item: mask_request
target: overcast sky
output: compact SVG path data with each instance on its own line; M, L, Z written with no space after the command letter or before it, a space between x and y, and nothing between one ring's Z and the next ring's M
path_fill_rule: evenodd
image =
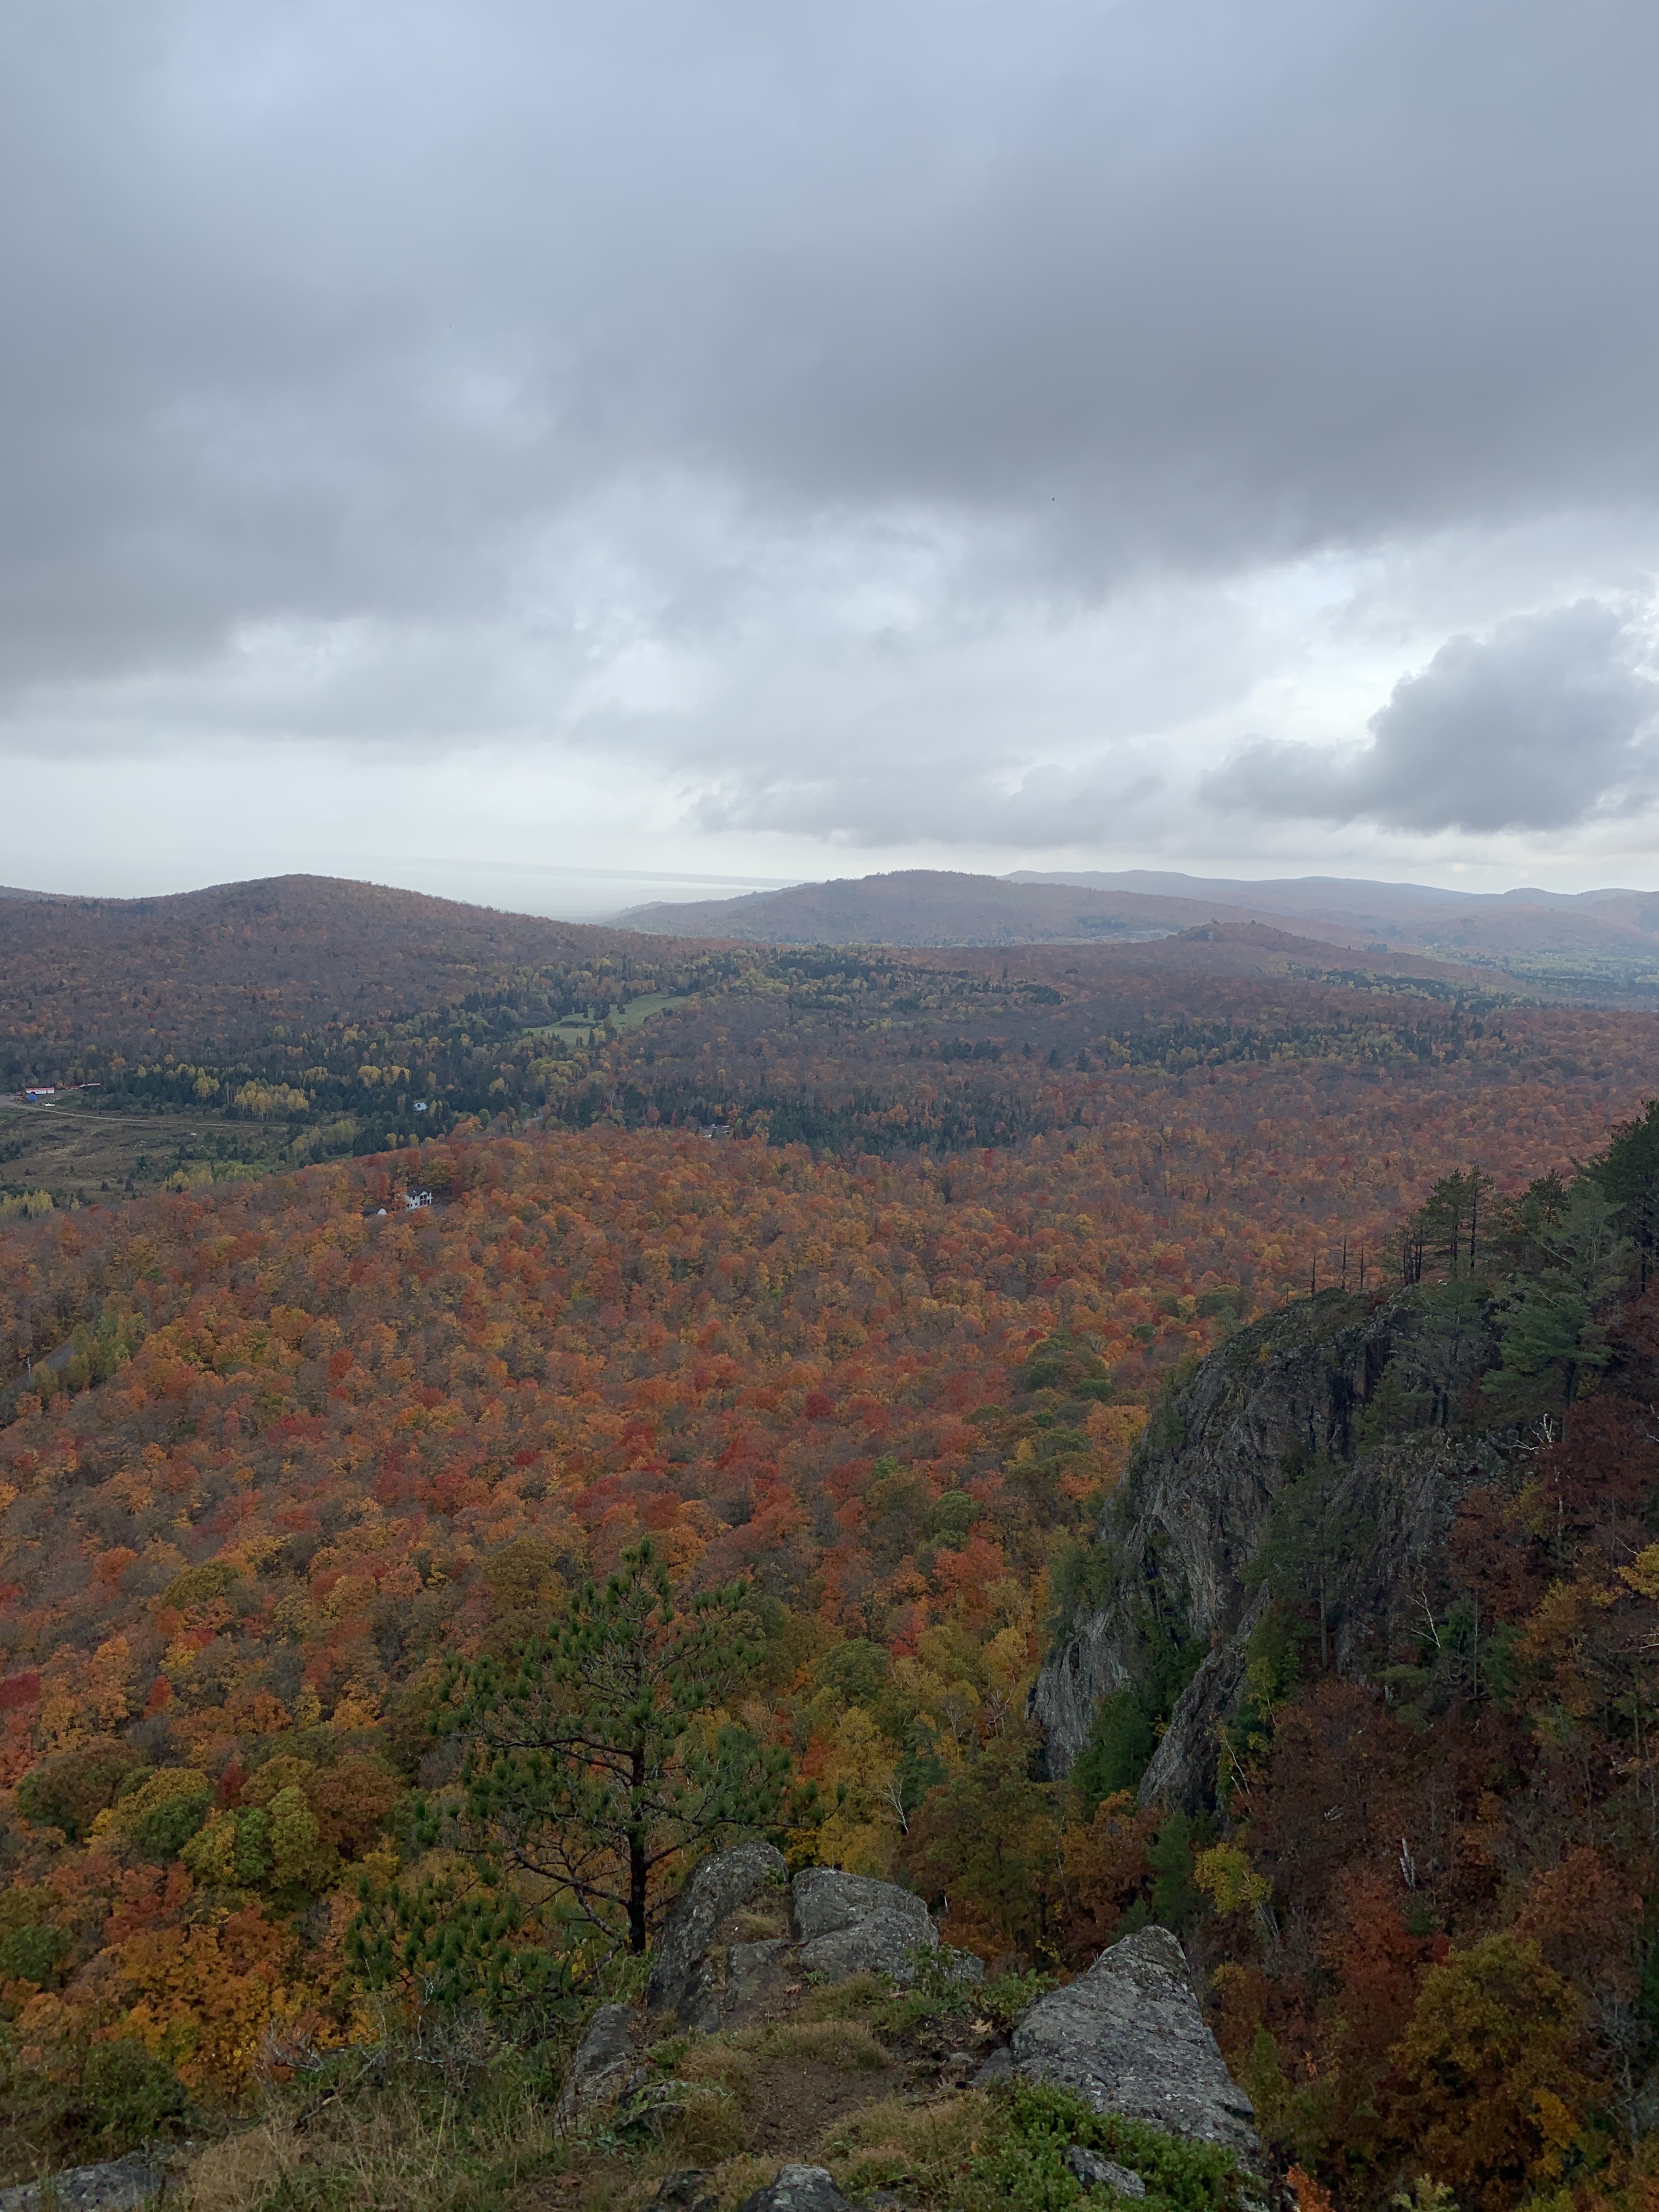
M655 895L911 865L1377 874L1476 887L1659 883L1655 571L1659 546L1657 11L1642 0L0 0L0 880L58 889L155 890L294 867L362 875L573 914Z

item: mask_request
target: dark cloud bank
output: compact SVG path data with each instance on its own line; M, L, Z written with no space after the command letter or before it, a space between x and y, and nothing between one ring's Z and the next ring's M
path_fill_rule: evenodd
M777 543L921 528L955 545L939 636L1019 604L1063 616L1150 577L1225 577L1296 557L1600 514L1644 530L1659 500L1659 293L1646 278L1659 181L1659 13L1613 0L1301 0L876 5L584 6L514 0L284 7L66 0L0 17L0 251L9 337L0 362L0 694L21 726L51 687L192 667L261 624L435 626L507 619L590 655L612 572L624 569L656 638L720 642L749 620ZM1472 830L1559 825L1644 793L1650 696L1634 632L1607 605L1567 604L1448 644L1385 705L1358 752L1256 744L1210 784L1212 801L1264 813ZM706 817L761 819L793 724L787 699L729 758L691 764ZM880 805L830 766L823 827L878 832ZM586 549L538 597L535 549L565 528ZM1033 820L1066 786L1059 768L1030 784ZM950 731L921 727L916 763L949 758Z

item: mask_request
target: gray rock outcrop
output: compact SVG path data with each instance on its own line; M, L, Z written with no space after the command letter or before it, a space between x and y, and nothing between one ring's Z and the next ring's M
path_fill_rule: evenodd
M799 2165L784 2165L774 2183L753 2192L739 2208L739 2212L853 2212L848 2200L839 2192L830 2172L823 2168Z
M715 1955L725 1922L771 1889L781 1893L789 1875L783 1856L764 1839L754 1838L705 1857L694 1870L665 1921L647 1990L647 2003L653 2012L668 2012L681 2026L712 2030L722 2025L727 2010L724 1993L729 1976ZM760 1962L750 1958L742 1964L751 1982ZM748 1953L769 1947L746 1944L730 1947Z
M1340 1671L1354 1672L1389 1651L1413 1614L1425 1559L1443 1541L1459 1503L1472 1487L1504 1479L1505 1460L1493 1442L1417 1429L1367 1439L1359 1418L1391 1370L1407 1408L1431 1388L1458 1398L1481 1369L1481 1332L1451 1347L1434 1337L1415 1292L1402 1292L1380 1305L1335 1292L1299 1301L1237 1333L1158 1413L1097 1532L1109 1568L1110 1595L1072 1621L1038 1674L1030 1708L1045 1731L1049 1773L1063 1777L1087 1743L1100 1700L1136 1685L1146 1663L1147 1627L1206 1653L1171 1713L1140 1787L1141 1800L1199 1810L1214 1800L1217 1723L1233 1711L1243 1680L1249 1641L1268 1597L1246 1574L1266 1540L1293 1449L1322 1455L1334 1474L1321 1512L1331 1557L1317 1596L1332 1657Z
M1258 2173L1267 2166L1249 2098L1231 2077L1213 2035L1202 2016L1179 1942L1167 1929L1152 1926L1121 1939L1079 1979L1039 1999L1017 2024L1009 2049L1013 2072L1021 2077L1067 2087L1097 2111L1142 2120L1167 2133L1218 2145Z
M1146 2184L1139 2175L1083 2145L1071 2144L1064 2153L1065 2163L1085 2190L1103 2189L1131 2200L1144 2198L1146 2194Z
M733 1942L726 1951L724 1989L721 1996L721 2015L732 2022L755 2016L776 1996L798 1978L791 1962L794 1946L787 1936L746 1942Z
M715 2175L706 2169L687 2168L671 2173L661 2182L651 2201L653 2207L672 2208L673 2212L718 2212L719 2200Z
M122 2159L60 2171L46 2179L0 2190L0 2212L132 2212L158 2197L166 2185L166 2170L142 2154L131 2154Z
M647 1988L647 2008L684 2028L711 2033L776 2016L805 1978L836 1984L865 1972L884 1973L905 1987L913 1984L922 1958L964 1984L983 1979L983 1962L973 1954L942 1946L923 1900L890 1883L826 1869L806 1869L790 1882L785 1860L771 1845L756 1839L710 1856L697 1866L668 1917Z
M865 1972L884 1973L904 1986L915 1981L918 1957L939 1951L938 1933L922 1899L885 1881L827 1869L808 1869L796 1875L793 1887L793 1909L802 1971L836 1983Z
M568 2069L555 2108L554 2124L562 2133L580 2133L593 2124L602 2112L621 2097L636 2067L634 2046L635 2015L626 2004L601 2006L593 2015Z
M697 1866L668 1917L647 1989L647 2006L681 2027L710 2033L773 2016L805 1977L835 1984L866 1972L884 1974L906 1987L915 1982L918 1959L930 1959L963 1983L983 1978L983 1964L974 1954L943 1948L923 1900L890 1883L827 1869L805 1869L790 1882L785 1860L770 1844L757 1839L708 1857Z

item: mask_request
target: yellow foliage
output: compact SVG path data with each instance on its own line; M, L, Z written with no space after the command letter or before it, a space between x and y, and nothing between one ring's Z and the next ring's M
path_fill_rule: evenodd
M1236 1844L1224 1842L1200 1852L1195 1858L1194 1877L1198 1887L1209 1896L1218 1914L1224 1916L1266 1904L1271 1893L1270 1881L1253 1868L1245 1852Z
M266 1808L278 1793L291 1786L302 1786L316 1771L314 1761L280 1753L263 1762L255 1770L242 1789L242 1802L250 1807Z
M240 1086L234 1096L234 1106L259 1118L286 1118L306 1112L312 1103L308 1093L284 1084L269 1085L252 1081Z
M53 1211L53 1202L49 1192L44 1189L0 1198L0 1220L21 1218L33 1218Z
M188 2086L213 2096L236 2097L251 2084L259 2063L262 2044L274 2025L301 2010L304 1999L284 1986L283 1962L290 1941L285 1930L269 1925L254 1906L216 1924L179 1927L131 1936L118 1950L122 1975L134 1999L124 2029L172 2063Z
M82 1680L82 1699L87 1717L98 1733L112 1732L130 1716L131 1705L127 1686L133 1668L129 1639L119 1634L98 1647Z
M273 1881L279 1887L295 1884L313 1889L324 1887L338 1866L337 1855L320 1844L318 1821L300 1787L291 1784L272 1796L269 1803L270 1841L274 1856Z
M330 1725L337 1730L360 1730L374 1727L380 1718L380 1700L378 1695L362 1681L354 1679L346 1687L337 1702Z
M988 1683L1006 1695L1018 1687L1031 1668L1026 1630L1012 1626L1002 1630L983 1647L982 1662Z
M1115 1488L1126 1468L1130 1455L1147 1424L1148 1410L1145 1406L1125 1404L1092 1407L1086 1419L1086 1431L1097 1451L1100 1469L1107 1489Z
M94 1844L112 1839L131 1842L140 1839L151 1816L164 1814L168 1808L193 1801L201 1804L212 1796L212 1785L200 1773L191 1768L166 1768L151 1774L115 1803L97 1814L91 1826L90 1837Z
M1537 1943L1501 1932L1449 1956L1425 1975L1405 2033L1390 2055L1405 2083L1401 2116L1435 2179L1448 2185L1462 2205L1502 2212L1521 2195L1557 2180L1579 2131L1578 2116L1593 2100L1592 2087L1575 2063L1585 2007L1577 1991L1544 1962Z
M896 1757L869 1714L859 1706L849 1708L837 1723L820 1781L825 1795L836 1807L817 1832L815 1849L820 1860L853 1872L885 1878L890 1870L898 1830L898 1800L896 1784Z
M218 1812L210 1815L207 1825L183 1847L180 1856L194 1880L208 1887L222 1889L236 1887L238 1879L235 1855L238 1826L234 1816Z

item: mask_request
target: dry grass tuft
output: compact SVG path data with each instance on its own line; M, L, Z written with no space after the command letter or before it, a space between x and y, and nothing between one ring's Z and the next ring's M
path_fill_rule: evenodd
M722 2081L707 2081L695 2085L683 2104L675 2110L663 2128L664 2141L672 2147L679 2163L712 2168L741 2151L745 2133L744 2100Z
M305 2161L306 2152L290 2114L277 2113L260 2124L209 2147L192 2161L184 2184L186 2212L240 2212L266 2201Z
M732 1942L744 1943L770 1940L786 1936L789 1932L788 1911L781 1899L777 1903L746 1908L735 1914L731 1924Z
M753 2192L775 2182L781 2161L777 2157L764 2158L750 2155L737 2156L720 2166L714 2176L714 2189L723 2212L734 2212Z
M264 2123L204 2151L185 2178L183 2193L186 2212L257 2212L279 2200L284 2205L351 2208L351 2212L446 2212L476 2191L487 2175L489 2195L509 2190L522 2173L548 2160L556 2144L546 2104L531 2095L508 2100L486 2117L464 2116L459 2104L447 2097L434 2104L393 2088L376 2096L344 2100L313 2117L302 2131L289 2113L276 2112Z
M690 2084L719 2084L741 2099L746 2096L752 2084L755 2065L752 2051L733 2039L720 2036L694 2042L680 2057L673 2068L675 2079Z
M865 2105L837 2123L812 2154L832 2170L839 2185L858 2195L878 2187L907 2185L921 2190L927 2203L955 2201L964 2168L977 2147L991 2109L983 2092L969 2091L934 2102L919 2103L895 2097Z
M878 2071L889 2064L888 2052L868 2027L856 2020L785 2022L751 2032L753 2039L749 2047L765 2058L788 2057L826 2065L843 2072Z
M838 1984L811 1989L803 1995L799 2008L799 2017L807 2021L842 2021L867 2017L890 2002L891 1989L874 1974L862 1974Z
M890 2063L886 2051L868 2027L855 2020L777 2023L696 2040L676 2058L673 2073L682 2082L720 2084L742 2101L749 2098L758 2066L783 2057L822 2064L842 2072L879 2071Z

